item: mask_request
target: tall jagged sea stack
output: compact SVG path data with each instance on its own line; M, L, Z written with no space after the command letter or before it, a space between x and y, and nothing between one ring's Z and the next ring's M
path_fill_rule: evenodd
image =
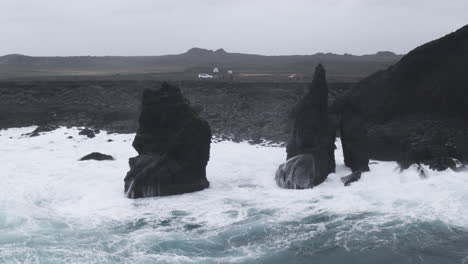
M199 117L197 113L191 108L188 102L183 96L179 88L164 82L158 90L146 89L143 93L142 111L139 120L139 128L134 140L133 146L139 155L129 160L130 169L125 178L125 193L130 198L138 198L179 194L197 191L207 188L209 183L206 177L206 166L209 160L211 137L211 131L207 122Z
M313 81L309 88L309 90L295 108L294 125L291 137L287 146L287 162L281 165L278 169L276 175L276 182L280 187L294 189L300 189L311 188L322 183L327 177L331 173L335 171L335 166L334 151L335 147L334 143L336 135L335 129L329 119L328 114L328 87L326 79L326 72L322 65L318 65L316 68Z

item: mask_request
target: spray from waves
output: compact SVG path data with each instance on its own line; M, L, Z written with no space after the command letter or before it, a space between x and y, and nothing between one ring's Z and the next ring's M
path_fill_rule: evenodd
M126 199L123 190L123 178L128 169L128 158L137 154L131 146L133 135L99 134L94 140L79 136L77 129L61 129L33 138L20 136L34 128L0 130L1 187L0 198L0 263L271 263L310 263L311 259L320 263L341 263L351 259L359 263L391 262L408 263L463 263L468 261L468 213L468 176L462 173L428 171L427 179L422 180L416 167L400 173L395 163L377 162L371 165L371 172L363 174L360 181L344 188L339 178L350 173L343 165L340 146L337 151L337 173L330 175L325 183L313 190L284 190L277 187L274 181L274 174L278 165L284 161L284 148L252 146L245 143L220 142L213 145L207 174L211 184L209 189L195 193L176 196L135 200ZM115 156L115 161L76 161L94 150ZM106 142L111 137L115 142Z

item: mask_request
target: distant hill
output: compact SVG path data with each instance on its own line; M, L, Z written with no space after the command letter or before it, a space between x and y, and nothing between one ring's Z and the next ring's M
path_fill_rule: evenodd
M280 76L284 77L296 73L298 77L311 75L315 65L320 62L325 65L329 73L329 78L333 81L356 81L376 71L384 69L396 63L402 56L389 52L381 52L370 55L356 56L347 54L343 55L318 53L313 55L275 56L267 56L226 52L223 48L215 51L198 48L193 48L184 53L175 55L153 56L135 56L131 57L111 56L98 57L90 56L64 57L34 57L17 54L13 54L0 57L0 79L11 78L53 76L92 76L146 74L157 74L178 73L185 78L193 76L200 72L211 72L216 66L222 73L232 69L238 76Z

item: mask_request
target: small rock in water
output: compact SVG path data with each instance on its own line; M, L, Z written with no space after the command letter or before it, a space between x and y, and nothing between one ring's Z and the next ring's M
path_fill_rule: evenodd
M341 178L341 180L344 184L344 186L350 186L351 184L351 183L359 181L359 180L361 177L362 172L360 171L354 171L349 175Z
M113 142L115 140L109 139L108 138L107 142Z
M66 138L70 139L73 139L73 136L69 136Z
M31 137L35 137L40 135L40 133L47 132L49 132L57 129L59 127L52 125L43 125L39 126L33 131L29 133L23 135Z
M88 137L89 138L93 138L95 137L95 133L90 129L88 128L86 128L82 130L79 133L79 135L83 135Z
M91 160L103 161L104 160L114 160L114 159L111 155L103 154L98 152L94 152L92 153L87 155L81 158L80 161Z

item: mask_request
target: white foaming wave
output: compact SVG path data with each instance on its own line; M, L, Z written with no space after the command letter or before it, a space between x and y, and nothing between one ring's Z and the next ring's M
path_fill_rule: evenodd
M0 230L17 230L16 236L33 233L42 230L48 220L63 223L70 229L89 229L96 227L127 224L136 225L141 221L147 224L132 232L129 238L133 247L142 243L138 241L173 239L186 235L187 226L196 225L205 233L190 232L190 236L197 239L226 232L236 226L250 225L256 221L262 222L274 229L276 224L284 222L296 222L318 215L333 215L332 219L299 223L289 234L278 231L271 243L278 247L283 247L296 240L304 240L326 229L325 225L355 216L359 219L350 226L338 232L336 240L345 247L349 236L357 231L367 234L386 228L387 224L402 225L415 222L439 221L449 226L459 227L468 230L468 215L461 213L468 211L468 176L464 173L430 171L427 179L421 179L415 168L399 173L394 162L377 162L371 165L371 172L364 173L361 180L349 187L344 187L339 178L351 172L344 166L339 141L336 153L337 172L329 176L325 183L311 190L286 190L277 187L274 181L275 170L285 159L285 148L249 145L248 143L219 142L212 145L210 162L207 171L210 188L200 192L175 196L134 200L125 199L123 192L123 179L128 169L128 158L137 155L131 145L134 134L109 134L102 132L92 139L78 135L78 129L61 128L34 138L22 136L36 127L0 130L0 162L2 166L2 191L0 195ZM78 161L82 156L97 151L114 156L116 161ZM242 250L250 257L261 249L245 246ZM166 221L171 223L166 227L153 227ZM173 257L163 253L156 258Z
M463 226L468 225L468 219L458 214L462 209L468 209L468 196L465 192L468 182L466 174L449 171L439 172L430 171L428 179L422 180L416 170L411 169L400 173L396 170L396 164L392 162L381 162L371 165L371 172L363 174L362 179L348 188L343 187L339 179L350 171L342 165L341 147L339 143L336 154L337 164L337 173L330 175L326 182L317 188L306 190L286 190L276 187L274 180L274 173L278 165L284 161L284 149L276 147L261 147L243 143L221 142L212 145L211 158L208 168L208 175L211 185L210 189L198 193L133 201L123 197L123 179L128 169L128 158L137 154L131 146L133 135L109 135L105 133L98 134L93 140L77 135L79 130L62 128L35 138L22 137L21 134L31 131L35 127L4 130L0 133L2 149L2 160L6 192L2 192L2 201L10 201L34 205L39 208L55 209L66 215L88 218L94 214L112 219L131 218L140 213L144 215L156 211L169 214L173 211L187 211L214 224L218 221L225 221L222 212L239 209L238 218L246 214L246 207L284 210L284 213L276 215L282 220L288 220L288 215L295 217L311 214L306 208L315 208L316 212L326 211L337 214L347 214L363 212L374 212L418 218L437 219ZM112 155L117 159L113 162L77 161L81 157L95 150ZM75 139L66 139L70 134ZM106 142L111 137L115 142ZM199 210L203 208L211 210Z

